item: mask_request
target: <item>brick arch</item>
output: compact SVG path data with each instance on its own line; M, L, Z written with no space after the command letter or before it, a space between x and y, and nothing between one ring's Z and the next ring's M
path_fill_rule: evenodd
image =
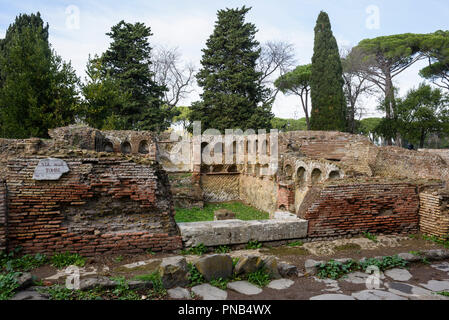
M139 142L139 147L138 152L141 154L148 154L149 152L149 145L147 140L143 140Z
M121 144L120 148L121 152L125 154L131 154L132 152L132 147L130 143L131 142L125 141Z

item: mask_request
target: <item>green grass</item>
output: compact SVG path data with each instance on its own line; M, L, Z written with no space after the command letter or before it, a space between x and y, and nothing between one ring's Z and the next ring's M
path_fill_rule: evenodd
M58 253L54 255L51 259L51 264L55 267L59 269L72 265L74 265L78 267L84 267L85 263L85 258L75 253L66 252L64 253Z
M244 204L240 202L230 202L232 203L210 204L205 204L204 208L194 208L190 209L176 208L176 214L175 219L177 223L189 222L210 221L214 221L214 211L221 209L226 209L236 213L236 219L245 220L269 220L269 213L263 212L252 207Z
M443 292L437 292L438 295L440 295L444 296L449 297L449 292L445 291L441 291Z

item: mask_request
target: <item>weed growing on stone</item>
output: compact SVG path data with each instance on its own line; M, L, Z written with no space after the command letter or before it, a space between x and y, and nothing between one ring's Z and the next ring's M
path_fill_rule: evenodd
M219 279L214 279L209 282L209 284L223 290L225 290L227 289L227 285L229 282L229 280L221 278L217 278Z
M59 269L73 265L80 267L84 267L85 263L85 258L75 253L65 252L67 253L58 253L54 255L51 259L51 264L55 267Z
M12 272L17 271L27 272L31 270L39 267L47 263L49 261L45 255L39 253L35 255L25 255L20 257L16 256L21 252L21 248L17 248L9 253L4 252L0 253L0 270L2 269L8 272Z
M17 283L17 278L20 274L21 273L8 272L10 273L0 274L0 300L7 300L11 298L14 294L14 292L19 286L18 281Z
M77 298L77 294L75 290L71 290L66 288L66 287L58 285L53 285L53 286L45 288L40 290L41 292L49 295L49 299L52 300L56 300L60 301L65 300L76 300Z
M200 256L205 254L206 252L207 254L207 249L204 244L200 244L194 247L190 248L186 250L182 250L181 253L184 255L198 255Z
M246 244L246 249L258 249L262 247L262 244L257 241L249 241L247 245Z
M225 254L230 252L232 250L227 246L219 246L219 247L215 249L215 253L220 254Z
M363 236L368 239L374 242L378 242L377 237L377 236L372 234L368 232L363 232Z
M353 260L350 260L344 263L339 261L331 260L329 262L323 263L317 265L317 276L320 278L330 278L336 280L349 273L356 271L365 271L371 266L376 266L380 271L384 271L390 269L399 267L400 268L406 267L408 264L408 262L396 255L397 256L386 256L381 259L375 258L370 258L366 259L361 262L357 262Z
M205 283L205 280L203 276L198 270L195 266L194 264L190 263L188 264L189 276L189 286L192 287Z
M247 278L248 282L249 282L261 288L265 287L271 281L271 277L268 271L264 267L252 273L248 274Z
M163 285L161 276L160 276L159 272L156 271L152 273L147 275L139 275L134 278L136 280L147 281L152 283L153 287L153 288L150 292L150 296L153 297L161 298L165 296L166 296L167 292Z
M435 236L432 236L422 235L422 238L425 240L433 242L437 244L439 244L445 247L445 248L449 248L449 235L443 238L442 239Z
M441 292L437 292L438 295L442 295L443 296L449 297L449 292L447 291L443 291Z
M301 241L295 241L290 243L286 246L293 247L299 247L303 245L304 243Z
M112 292L117 299L121 300L141 300L141 296L134 291L129 289L129 285L124 277L119 277L111 279L117 283L116 287Z
M122 257L124 256L119 256L113 259L115 260L113 261L118 262L122 262L124 258Z

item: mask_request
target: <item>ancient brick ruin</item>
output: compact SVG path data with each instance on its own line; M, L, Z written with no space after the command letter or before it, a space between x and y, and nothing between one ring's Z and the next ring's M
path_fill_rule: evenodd
M279 134L278 171L270 175L262 174L267 165L249 162L250 148L263 149L270 155L271 137L267 135L266 141L255 141L253 137L246 137L242 146L244 161L239 164L196 164L192 161L181 164L173 164L173 154L179 153L179 143L149 132L117 131L101 131L79 125L49 131L52 139L0 140L0 250L22 246L26 253L36 252L49 253L67 251L78 252L88 256L104 253L138 253L150 249L154 251L169 251L182 248L183 244L180 230L174 220L174 206L203 206L204 202L218 202L238 200L270 213L273 219L279 211L292 213L307 222L303 238L308 240L352 236L367 232L388 234L420 231L443 238L449 233L448 193L445 188L449 177L449 167L441 152L412 151L394 147L376 147L366 137L334 132L292 132ZM49 158L61 159L67 164L69 171L56 180L33 180L33 174L40 161ZM201 147L206 148L212 141L206 136L201 142ZM190 150L194 149L193 140L183 145ZM236 150L235 143L230 149Z

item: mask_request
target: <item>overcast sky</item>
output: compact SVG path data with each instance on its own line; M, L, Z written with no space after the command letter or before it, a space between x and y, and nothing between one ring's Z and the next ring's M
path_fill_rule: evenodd
M40 11L44 20L50 24L50 40L55 50L66 60L70 60L79 75L84 78L84 70L89 54L100 54L108 48L110 39L105 35L113 25L123 19L128 22L143 22L150 26L154 35L150 40L151 44L178 48L184 59L198 66L206 40L213 31L216 13L219 9L240 7L245 5L253 8L247 16L247 21L254 23L258 27L257 39L261 42L272 40L282 40L294 44L299 65L309 63L313 54L314 26L320 10L326 11L330 17L334 34L341 48L355 46L362 39L401 33L426 33L448 29L449 5L448 0L387 0L383 1L345 0L190 0L80 0L64 1L0 0L0 37L4 36L5 31L19 13L31 13ZM298 99L291 97L286 97L280 94L273 108L273 112L280 117L303 116ZM420 65L416 65L396 79L403 95L412 87L417 86L422 79L417 75ZM367 101L369 111L365 116L377 115L372 101ZM198 98L198 91L182 103L187 105Z

